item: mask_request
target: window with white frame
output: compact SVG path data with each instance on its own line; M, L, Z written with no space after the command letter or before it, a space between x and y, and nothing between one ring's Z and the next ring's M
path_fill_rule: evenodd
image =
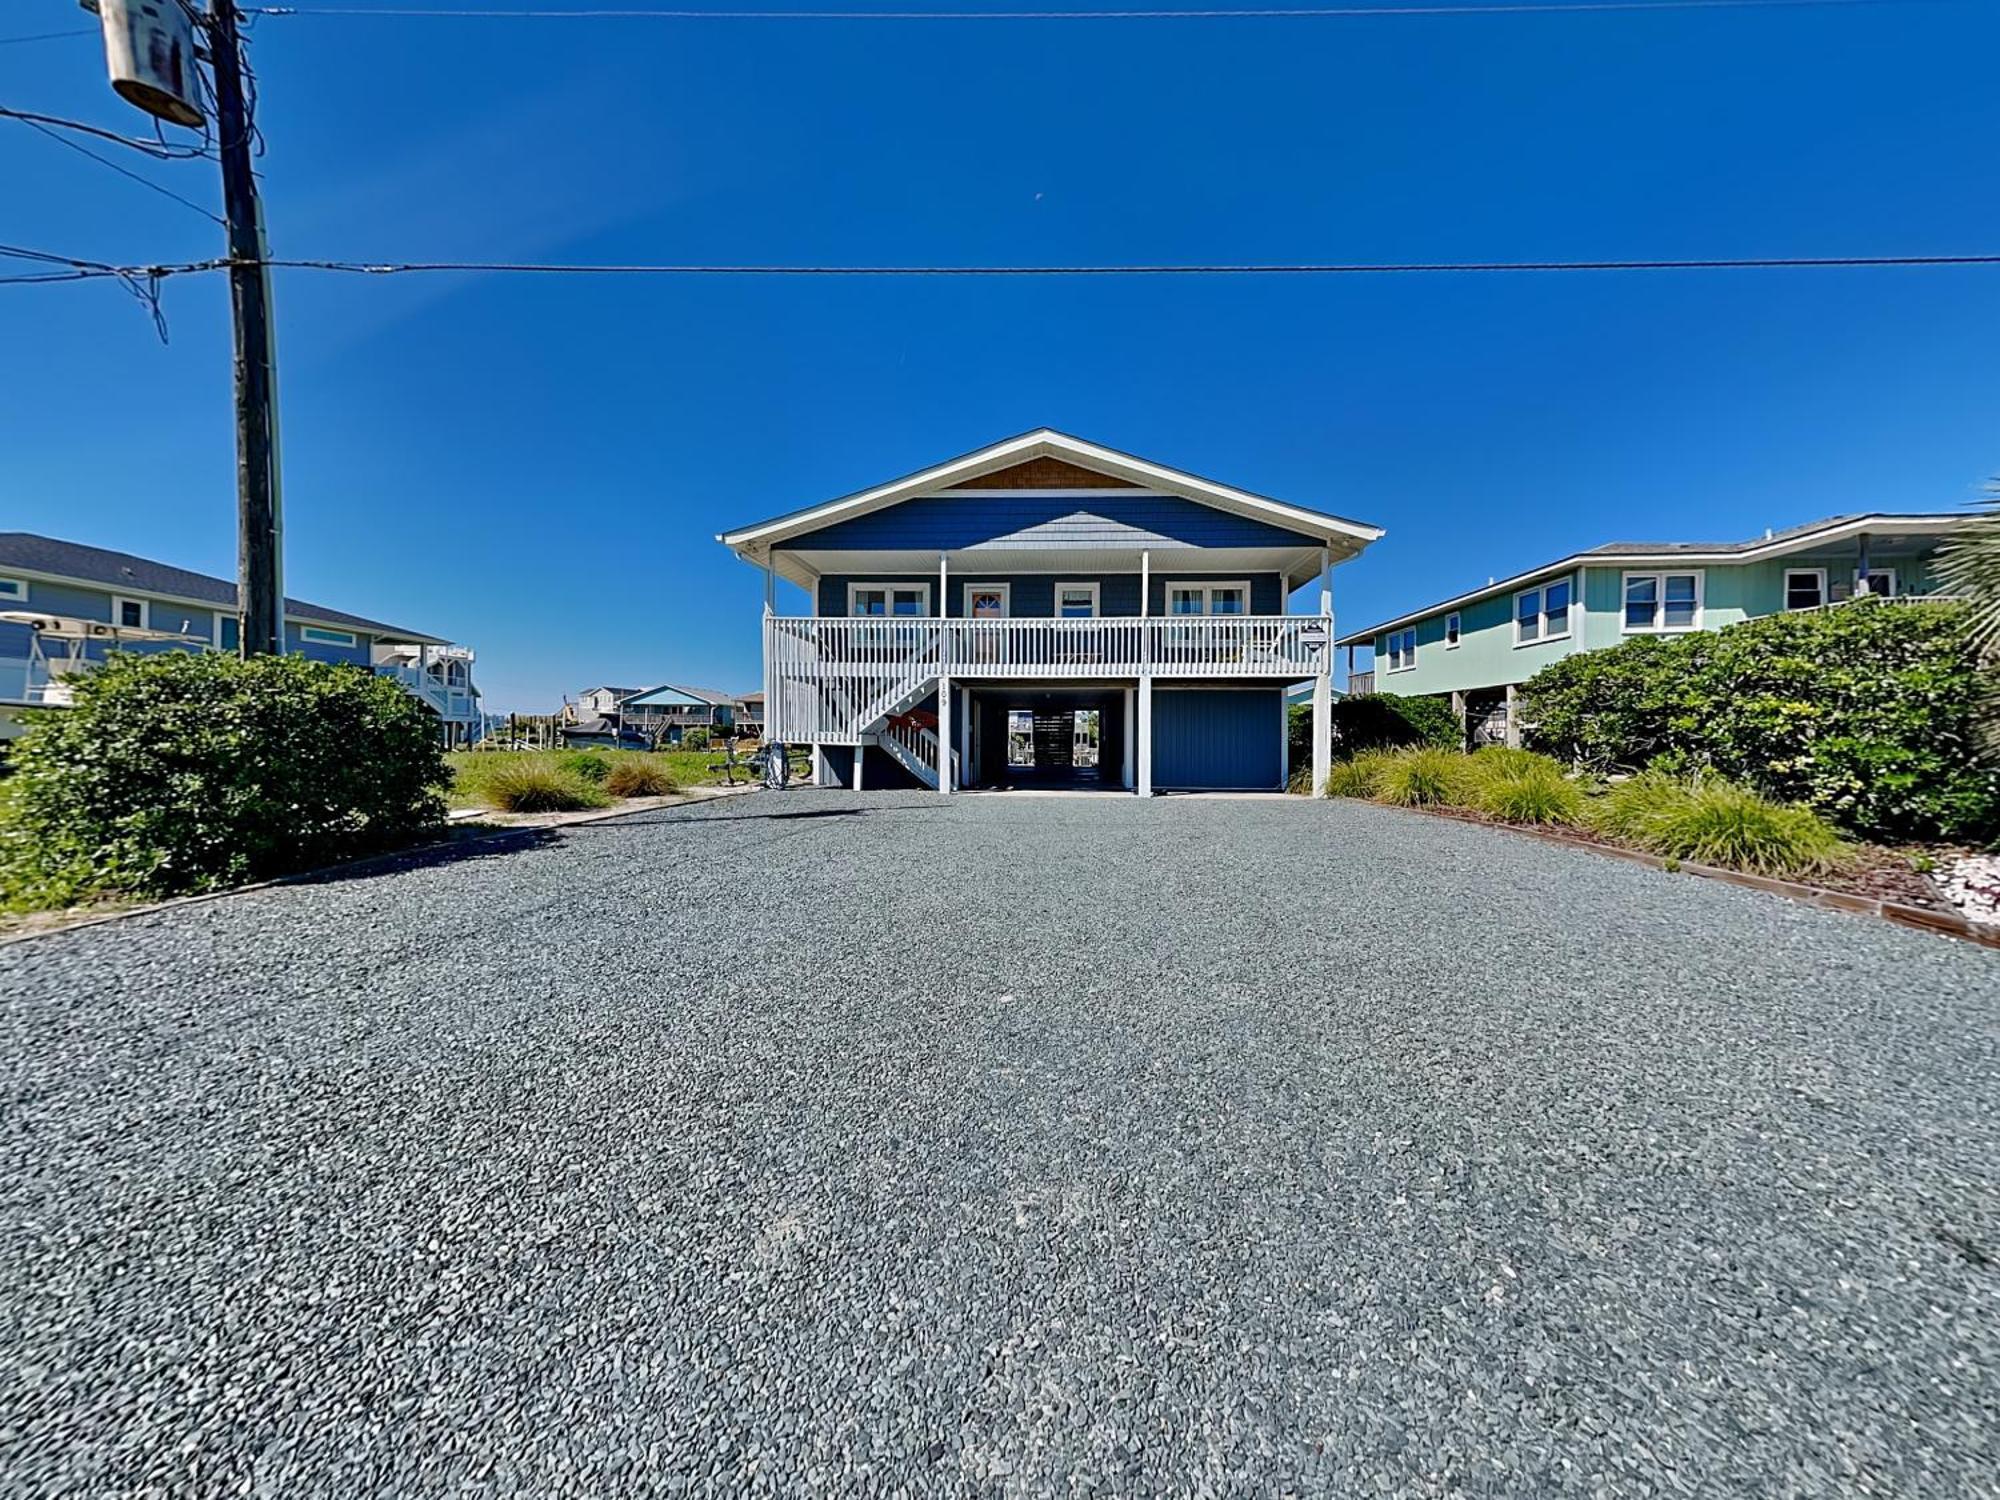
M929 615L929 584L856 583L849 586L849 614L853 616L878 617L920 617Z
M1057 618L1095 618L1099 614L1100 586L1095 582L1059 582L1055 584L1054 612Z
M1457 649L1461 643L1461 614L1455 611L1448 614L1445 621L1445 649Z
M300 626L299 635L302 640L322 644L349 647L357 645L357 638L353 633L313 626Z
M146 600L126 597L114 597L112 607L112 623L122 628L148 628L149 606Z
M1250 591L1247 582L1199 583L1171 583L1167 584L1167 613L1171 615L1242 615L1249 613Z
M1866 593L1884 597L1894 597L1897 593L1897 577L1894 569L1870 569L1864 577L1857 569L1854 592L1856 596Z
M0 578L0 600L17 601L26 601L28 588L26 580L15 578Z
M1413 669L1416 664L1416 632L1413 626L1389 633L1387 639L1387 671L1392 673Z
M1521 645L1565 638L1571 634L1572 580L1562 579L1515 594L1515 642Z
M1819 608L1827 602L1827 583L1826 570L1822 568L1788 569L1785 574L1785 609L1789 611Z
M1622 630L1627 633L1694 630L1700 627L1704 573L1698 571L1628 572L1624 574Z

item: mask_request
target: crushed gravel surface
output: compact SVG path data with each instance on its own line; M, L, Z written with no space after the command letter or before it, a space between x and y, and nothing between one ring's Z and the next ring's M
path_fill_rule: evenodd
M1989 1496L2000 1468L2000 953L1480 828L1352 803L801 792L666 809L368 875L257 892L0 948L0 1492L42 1494L692 1493Z

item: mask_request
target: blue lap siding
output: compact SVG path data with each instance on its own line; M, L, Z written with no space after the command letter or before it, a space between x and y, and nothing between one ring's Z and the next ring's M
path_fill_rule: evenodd
M1055 583L1096 583L1099 587L1099 610L1103 617L1127 617L1139 615L1140 575L1136 573L988 574L971 573L948 575L946 616L963 617L966 584L1008 584L1010 614L1017 618L1045 618L1053 616ZM1250 613L1261 615L1283 614L1286 595L1278 574L1273 572L1190 571L1160 564L1157 559L1151 574L1150 614L1164 615L1168 583L1248 581L1251 590ZM933 572L926 574L883 573L826 575L819 578L816 596L819 616L835 617L848 615L850 584L928 585L933 612L937 603L938 576Z

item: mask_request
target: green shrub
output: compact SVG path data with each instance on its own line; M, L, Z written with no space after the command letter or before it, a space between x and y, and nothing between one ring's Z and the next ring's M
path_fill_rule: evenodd
M604 755L594 750L581 749L559 753L555 763L558 768L572 775L592 783L601 784L607 780L612 768L612 762Z
M611 799L601 786L550 760L535 754L514 754L492 757L500 762L478 778L477 792L481 800L496 810L520 813L536 813L578 811L608 806Z
M1523 690L1522 715L1537 747L1599 769L1658 767L1680 774L1709 773L1756 789L1778 802L1799 802L1853 832L1884 838L1981 839L2000 829L2000 768L1984 755L1979 728L1982 698L1978 663L1961 606L1859 602L1831 610L1778 614L1687 636L1636 638L1611 649L1575 654L1535 675Z
M355 667L314 663L295 656L241 659L216 653L162 652L142 655L115 652L101 668L77 680L73 707L35 712L13 750L14 768L0 820L0 886L12 906L61 904L98 893L179 894L269 878L404 845L434 832L442 822L444 770L436 719L395 683Z
M1463 747L1463 726L1447 700L1376 693L1340 699L1331 706L1332 738L1339 754L1353 756L1365 750L1424 745L1456 750ZM1310 714L1308 710L1307 731L1310 736Z
M1333 797L1370 798L1376 795L1378 778L1384 764L1390 757L1386 751L1367 751L1350 759L1338 762L1331 768L1325 787L1326 795Z
M683 734L680 743L681 748L693 751L704 751L711 747L711 733L709 729L701 727L688 728Z
M1491 816L1511 823L1566 826L1579 822L1583 813L1583 790L1563 773L1562 768L1551 759L1524 751L1502 749L1481 751L1468 758L1467 775L1470 787L1470 805Z
M1459 751L1420 747L1382 755L1373 779L1375 799L1399 806L1460 805L1467 800L1470 789L1468 770L1470 758Z
M1809 874L1833 868L1844 862L1845 850L1837 831L1808 808L1772 802L1746 788L1713 778L1683 783L1659 776L1637 778L1607 795L1605 808L1594 820L1598 826L1675 862L1688 861L1775 876Z
M604 782L604 789L611 797L622 798L668 795L677 790L677 785L665 767L646 759L635 756L620 760L612 766Z
M1294 767L1310 767L1312 755L1312 733L1313 711L1311 702L1291 703L1286 707L1286 728L1289 762Z

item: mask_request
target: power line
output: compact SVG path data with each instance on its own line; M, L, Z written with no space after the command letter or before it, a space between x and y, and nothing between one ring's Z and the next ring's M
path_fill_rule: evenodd
M79 153L123 176L198 213L217 224L223 224L225 220L207 208L179 194L64 136L37 121L23 119L21 123L63 146Z
M0 118L10 118L32 125L52 127L84 134L138 151L159 160L183 160L210 155L205 147L175 146L161 140L149 140L124 135L79 121L0 106Z
M946 265L626 264L474 262L367 262L275 257L261 262L266 268L379 277L418 274L516 274L598 276L885 277L999 278L1130 276L1296 276L1648 272L1754 270L1942 268L2000 265L2000 253L1987 254L1510 261L1133 264L1106 265ZM1 247L0 254L20 254L80 271L76 279L103 277L161 279L228 269L240 263L227 258L154 266L117 266Z
M1293 20L1706 10L1844 8L1943 2L1939 0L1571 0L1479 0L1466 4L1373 5L1228 9L1126 9L983 11L853 10L752 10L629 8L558 9L325 6L246 6L244 12L261 16L402 19L564 20L932 22L1238 20Z
M64 31L52 32L0 38L0 46L19 45L86 36L97 36L101 34L97 28L83 28Z

